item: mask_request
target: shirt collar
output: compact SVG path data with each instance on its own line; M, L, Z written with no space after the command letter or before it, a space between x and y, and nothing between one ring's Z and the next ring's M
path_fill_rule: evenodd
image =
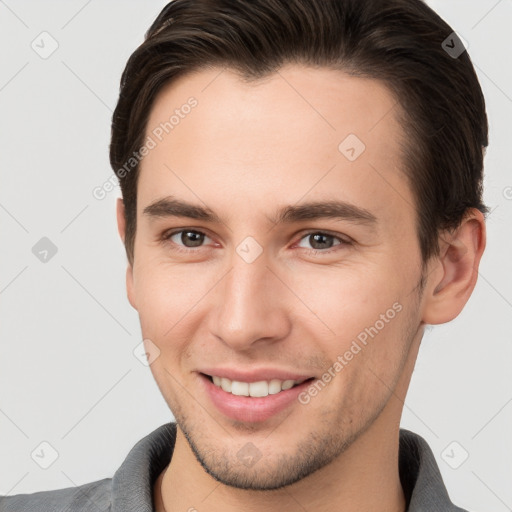
M425 512L430 511L457 512L467 512L452 503L450 499L433 453L426 441L421 436L405 429L400 429L399 450L399 473L402 486L408 505L407 512Z
M172 422L161 426L139 441L132 449L112 478L112 493L111 512L153 512L153 489L155 481L171 460L176 437L176 424ZM401 482L408 505L407 512L424 512L438 510L445 512L465 512L451 502L432 451L425 440L420 436L405 429L400 429L399 448L399 471Z

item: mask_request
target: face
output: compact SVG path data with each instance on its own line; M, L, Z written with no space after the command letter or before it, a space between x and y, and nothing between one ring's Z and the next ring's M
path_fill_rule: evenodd
M390 399L401 384L413 342L421 336L421 299L417 286L421 276L421 258L415 225L414 200L404 176L399 146L404 135L395 117L395 100L383 85L374 80L351 77L339 71L290 65L259 82L245 83L233 71L216 69L200 70L180 78L162 90L154 103L147 126L148 152L140 164L134 263L127 273L128 296L139 316L148 351L159 356L150 364L154 377L192 451L206 471L225 484L242 488L273 489L290 484L333 462L386 414L397 422L401 411Z

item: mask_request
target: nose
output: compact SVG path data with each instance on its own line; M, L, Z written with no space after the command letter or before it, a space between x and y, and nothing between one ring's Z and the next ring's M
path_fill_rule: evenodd
M211 311L210 326L212 333L225 344L235 351L245 351L253 349L257 345L274 343L287 336L291 328L290 316L286 306L290 303L290 297L286 298L287 289L269 266L264 253L255 260L249 263L235 253L231 262L231 267L216 287L217 291L213 298L216 303Z

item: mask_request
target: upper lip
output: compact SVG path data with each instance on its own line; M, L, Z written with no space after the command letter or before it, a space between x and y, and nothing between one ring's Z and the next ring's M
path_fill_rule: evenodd
M205 368L198 370L201 373L211 376L223 377L233 381L245 382L249 383L261 381L268 381L275 379L283 381L288 380L292 380L301 382L307 380L313 376L309 375L301 374L295 372L274 368L270 368L250 369L244 370L232 368Z

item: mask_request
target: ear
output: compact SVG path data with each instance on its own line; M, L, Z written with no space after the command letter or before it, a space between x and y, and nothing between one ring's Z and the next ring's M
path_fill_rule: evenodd
M117 198L116 207L118 232L121 239L124 245L125 237L126 224L125 217L125 212L124 203L122 198Z
M123 202L122 198L117 198L116 208L118 232L124 245L125 241L126 222L124 202ZM133 267L129 262L126 271L126 286L128 299L133 308L137 310L135 299L134 287L133 278Z
M483 213L476 209L471 209L459 227L450 233L445 232L440 238L440 254L430 269L424 295L423 322L427 324L441 324L451 321L459 315L472 293L477 281L479 264L486 245L486 228Z

